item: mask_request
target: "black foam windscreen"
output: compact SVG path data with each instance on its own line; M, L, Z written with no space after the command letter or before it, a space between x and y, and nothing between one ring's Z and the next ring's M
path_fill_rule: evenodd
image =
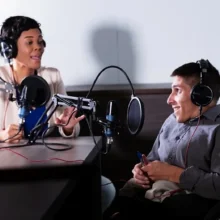
M49 100L51 96L51 93L50 88L47 82L41 77L36 75L32 75L27 77L21 82L21 86L20 84L19 89L21 92L24 86L27 86L27 97L26 97L28 104L32 106L33 107L39 107L45 105Z
M128 129L131 135L137 135L141 130L143 126L145 118L144 111L144 105L140 98L133 96L130 101L128 105L127 112L127 123Z

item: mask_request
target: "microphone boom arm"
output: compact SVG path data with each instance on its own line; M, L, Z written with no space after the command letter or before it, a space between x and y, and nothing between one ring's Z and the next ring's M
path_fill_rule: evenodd
M52 100L56 99L58 105L65 106L72 106L77 108L81 107L80 108L87 110L93 110L94 113L96 110L96 102L91 99L82 97L77 97L64 95L60 94L57 94L52 97Z
M40 133L44 128L44 127L48 122L56 110L58 106L65 106L74 107L78 109L78 110L82 109L87 110L92 110L93 114L95 114L96 110L96 102L91 99L82 97L77 97L59 94L54 94L56 95L53 95L51 104L48 106L38 121L35 126L31 131L29 135L29 143L31 144L35 143L36 140ZM44 117L51 108L54 104L54 107L50 113L47 117L47 118L43 123L43 119Z

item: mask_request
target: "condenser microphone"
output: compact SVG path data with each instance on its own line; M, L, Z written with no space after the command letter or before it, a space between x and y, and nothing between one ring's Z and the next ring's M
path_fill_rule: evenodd
M105 135L106 137L106 141L107 149L109 149L110 148L113 141L113 137L115 136L116 132L117 123L118 113L117 105L115 100L110 100L108 103L106 113L106 124L104 130Z
M21 128L25 122L25 119L26 117L29 113L31 109L30 110L30 105L28 104L27 97L28 87L25 85L22 90L19 103L20 103L18 114L19 118L20 118L19 127Z
M104 68L99 72L94 81L86 97L87 98L88 98L101 74L106 70L110 68L115 68L121 71L127 79L130 85L132 92L131 99L129 102L127 109L126 123L128 130L129 134L134 136L139 134L142 129L144 123L145 117L145 113L144 104L140 98L135 95L134 89L132 83L127 74L121 67L115 65L111 65ZM106 115L107 124L106 128L106 123L100 120L96 120L105 127L105 135L107 139L107 144L111 145L113 141L113 137L116 131L116 127L119 127L117 121L112 113L113 107L112 109L111 105L114 106L113 102L110 101L108 104L108 111ZM108 113L110 112L111 114Z

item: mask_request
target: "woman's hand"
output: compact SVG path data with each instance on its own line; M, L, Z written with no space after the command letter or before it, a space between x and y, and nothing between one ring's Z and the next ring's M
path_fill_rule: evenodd
M0 133L0 141L2 141L7 140L4 142L9 143L18 143L23 137L23 131L20 131L18 134L19 129L19 125L14 124L10 124L5 130L1 130Z
M63 125L63 130L66 135L71 135L73 131L74 126L80 121L85 118L85 115L83 115L79 117L76 118L75 115L76 117L77 109L74 107L68 107L66 108L65 108L62 114L57 118L56 119L55 123L58 125L62 125L66 124L68 125L64 126ZM69 123L67 124L68 120L69 120ZM74 114L73 112L74 110ZM72 116L70 115L72 114ZM71 118L69 117L71 116ZM70 121L69 119L70 118Z

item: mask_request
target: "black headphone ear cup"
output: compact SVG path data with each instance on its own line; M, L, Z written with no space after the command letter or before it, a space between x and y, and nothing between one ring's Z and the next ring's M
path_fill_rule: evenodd
M13 42L13 41L8 39L0 38L0 52L2 56L6 59L11 59L16 57L17 55L17 50L16 46Z
M11 59L16 57L17 55L17 47L15 43L13 43L13 41L9 39L0 38L0 54L6 59ZM42 41L44 47L46 47L46 43L44 39L43 42Z
M213 99L213 93L211 88L210 87L203 84L198 84L194 86L191 91L191 100L193 103L194 104L198 106L206 106L211 103L211 102Z

